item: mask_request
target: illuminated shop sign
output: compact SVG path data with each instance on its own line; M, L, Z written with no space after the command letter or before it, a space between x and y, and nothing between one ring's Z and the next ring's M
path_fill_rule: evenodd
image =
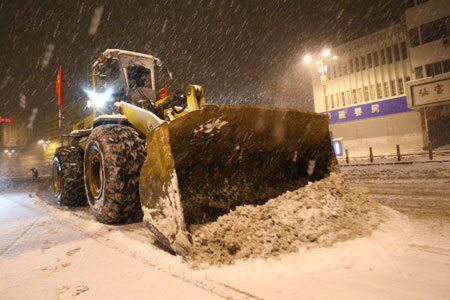
M333 141L332 144L333 144L333 148L335 153L335 155L340 156L344 155L343 154L342 148L342 144L341 141Z
M329 123L335 123L349 121L374 117L405 112L413 110L408 108L406 96L395 98L385 100L358 105L335 110L328 111L329 119Z
M450 101L450 78L446 78L437 80L425 82L419 81L423 83L414 84L412 83L410 87L410 92L412 103L412 107L421 107L428 106L434 104L438 104Z

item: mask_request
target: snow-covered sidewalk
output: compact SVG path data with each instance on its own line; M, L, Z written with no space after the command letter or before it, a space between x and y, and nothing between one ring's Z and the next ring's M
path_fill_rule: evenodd
M257 259L245 261L237 261L234 265L208 268L204 270L193 270L179 258L160 249L154 245L151 236L141 223L118 226L110 226L97 223L86 208L69 211L60 210L31 194L0 194L0 299L115 299L214 299L218 298L243 299L446 299L450 293L450 224L432 220L411 220L389 209L390 221L381 226L372 236L339 243L329 248L317 248L281 256L277 259Z

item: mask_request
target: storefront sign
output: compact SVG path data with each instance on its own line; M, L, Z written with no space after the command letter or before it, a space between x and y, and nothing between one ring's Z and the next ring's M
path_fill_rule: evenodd
M411 101L412 107L422 107L445 102L450 102L450 78L445 79L435 80L431 82L416 84L417 85L411 84L410 89Z
M367 103L335 110L332 110L328 112L330 124L335 123L349 121L374 117L404 112L411 111L408 107L407 103L406 96L395 98L374 102Z

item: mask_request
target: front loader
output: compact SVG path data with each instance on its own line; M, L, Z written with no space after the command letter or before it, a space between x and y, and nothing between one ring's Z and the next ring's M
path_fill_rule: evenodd
M188 255L191 244L190 232L198 225L214 221L239 205L258 205L289 190L293 190L325 177L337 166L330 142L327 116L305 111L254 106L205 105L203 88L193 85L184 85L176 81L158 58L149 55L109 48L91 65L92 89L87 91L92 105L96 107L96 113L79 123L69 136L69 146L57 148L53 161L54 186L60 205L73 206L88 202L97 220L110 225L142 220L161 244L181 255Z

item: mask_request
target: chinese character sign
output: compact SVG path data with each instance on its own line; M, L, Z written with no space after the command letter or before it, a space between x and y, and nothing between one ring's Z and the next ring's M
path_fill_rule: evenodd
M443 79L430 82L416 85L412 85L410 88L412 100L412 105L415 107L422 106L426 106L429 104L439 103L446 102L450 102L450 79Z
M345 108L334 110L328 111L329 118L329 122L333 123L356 120L361 119L380 116L404 112L412 110L408 108L406 97L402 96L403 97L399 97L380 101L362 104Z

